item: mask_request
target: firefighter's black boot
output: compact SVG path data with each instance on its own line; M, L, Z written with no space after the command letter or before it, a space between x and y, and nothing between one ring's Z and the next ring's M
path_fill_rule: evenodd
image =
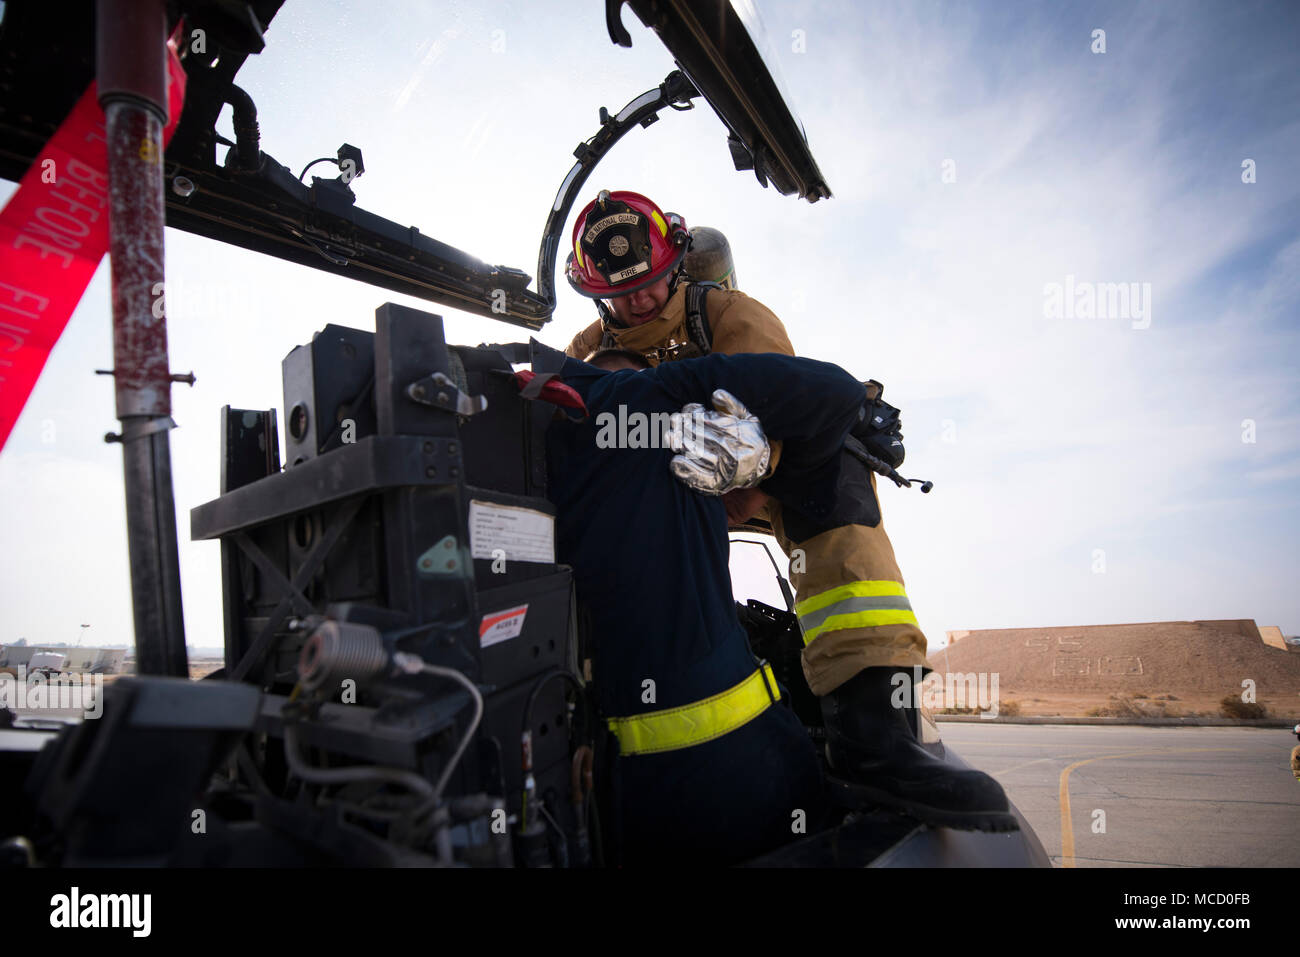
M827 737L827 753L833 776L847 783L844 792L853 799L897 809L925 823L966 830L1007 831L1019 828L1002 787L990 775L951 764L929 752L917 738L918 716L916 707L894 707L895 700L915 704L912 668L876 667L867 668L821 699Z

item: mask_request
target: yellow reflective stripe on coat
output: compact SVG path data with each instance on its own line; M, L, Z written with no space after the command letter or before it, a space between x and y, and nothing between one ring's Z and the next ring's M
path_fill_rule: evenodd
M767 709L780 694L778 686L770 665L765 664L744 681L716 695L688 705L629 717L608 719L608 725L619 741L621 754L626 755L662 752L693 746L719 737L747 723Z
M919 626L902 584L892 581L858 581L839 586L813 596L797 604L795 610L800 622L806 645L825 632L855 628L902 624Z

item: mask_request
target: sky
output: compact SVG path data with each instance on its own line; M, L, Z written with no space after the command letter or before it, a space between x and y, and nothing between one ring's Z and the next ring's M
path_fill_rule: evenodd
M908 455L903 474L935 481L931 495L881 485L882 510L912 602L933 649L949 630L1245 617L1300 634L1300 389L1300 113L1300 8L1284 3L767 3L759 4L772 53L834 198L809 205L732 170L722 125L705 103L631 134L601 163L586 189L632 189L731 239L740 287L782 317L797 351L885 383L885 398L901 408ZM609 43L601 4L289 1L238 78L257 103L264 151L294 170L348 142L364 150L366 174L353 182L359 205L492 262L535 272L541 227L577 144L595 133L599 106L615 111L674 68L664 46L626 10L631 50ZM107 259L61 337L0 459L0 641L70 642L121 644L132 641L120 447L102 442L116 428L111 381L93 372L112 365ZM280 359L329 322L373 330L374 309L392 300L444 315L450 343L526 339L526 331L168 229L166 266L171 368L198 378L174 389L173 457L187 641L194 647L222 645L218 544L188 541L189 509L217 496L220 407L281 408ZM538 338L560 348L595 316L592 305L560 283L558 311ZM1135 283L1128 309L1086 310L1089 293ZM762 555L747 556L736 582L756 583Z

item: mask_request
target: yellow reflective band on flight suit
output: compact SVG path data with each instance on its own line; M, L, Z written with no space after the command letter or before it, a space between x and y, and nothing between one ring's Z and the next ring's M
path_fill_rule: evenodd
M805 646L824 633L851 628L903 624L919 626L902 584L892 581L855 581L820 593L798 603L795 608L804 636Z
M757 717L779 698L780 691L770 665L764 665L740 683L716 695L688 705L629 717L608 719L609 729L618 737L621 755L645 754L675 750L700 744L727 734Z

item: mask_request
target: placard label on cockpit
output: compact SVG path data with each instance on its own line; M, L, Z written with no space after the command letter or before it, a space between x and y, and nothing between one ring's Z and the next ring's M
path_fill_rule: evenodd
M506 561L555 563L554 517L539 510L472 500L469 509L469 526L472 554L475 559L499 559L503 551Z

